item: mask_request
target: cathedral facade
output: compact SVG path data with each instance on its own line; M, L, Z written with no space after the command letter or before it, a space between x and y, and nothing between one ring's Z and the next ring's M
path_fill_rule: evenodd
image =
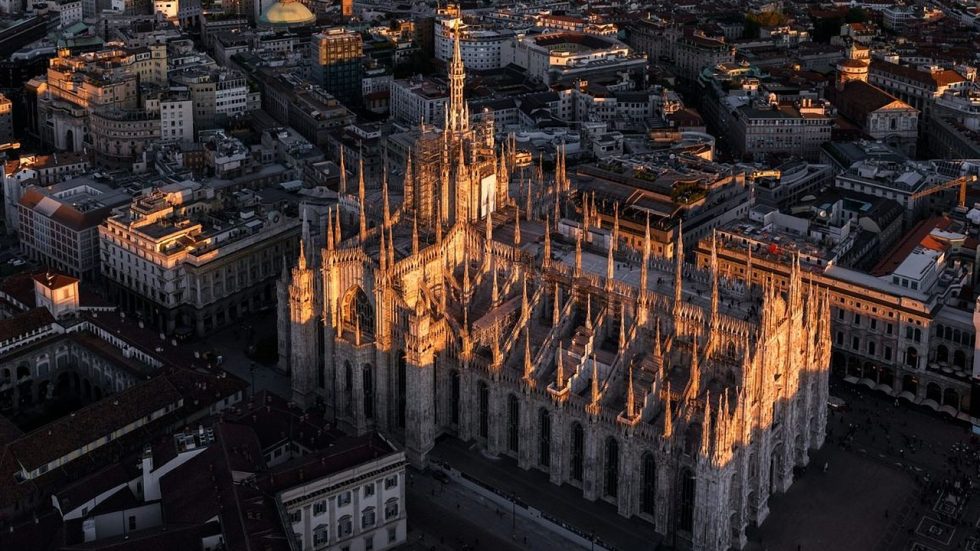
M556 174L516 202L507 185L515 166L505 146L499 157L493 148L492 129L470 128L462 94L462 64L457 50L449 67L451 90L448 118L441 130L420 128L420 149L439 153L407 170L403 204L390 209L386 183L380 221L368 227L362 177L358 187L360 210L358 227L342 227L339 214L328 226L326 244L320 251L302 251L295 267L279 283L279 344L288 354L294 401L305 407L320 405L340 425L359 433L375 429L401 442L414 465L425 465L438 436L446 434L479 444L487 453L513 457L520 468L544 471L553 483L575 485L586 499L608 501L625 517L638 516L654 524L658 532L702 551L743 547L746 526L766 519L769 495L786 490L793 481L793 467L807 464L809 450L821 447L824 440L830 354L829 305L825 291L804 285L798 263L785 288L747 286L719 277L716 258L704 270L685 263L680 240L672 260L651 257L649 229L641 256L621 247L618 225L601 229L563 216L575 195L564 175L564 157L559 153Z

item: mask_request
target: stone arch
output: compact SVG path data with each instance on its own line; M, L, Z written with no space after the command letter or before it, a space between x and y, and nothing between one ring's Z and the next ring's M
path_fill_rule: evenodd
M546 408L542 407L538 411L538 464L545 467L550 467L551 421L550 414Z
M53 389L52 385L50 380L44 380L39 383L38 388L38 402L40 403L46 401Z
M966 358L965 354L962 350L958 349L954 351L953 358L953 365L960 368L964 368L966 364Z
M93 397L94 401L98 401L102 399L103 397L103 391L101 387L97 385L93 385Z
M693 457L698 451L700 449L702 428L701 424L692 422L687 427L684 433L684 453Z
M611 498L616 498L618 495L618 485L620 469L620 458L618 441L614 437L610 436L606 440L604 450L604 495Z
M520 403L518 398L512 392L507 399L507 449L515 454L519 453L520 441Z
M12 378L12 373L10 369L8 368L3 368L0 372L0 378L4 383L9 382Z
M949 352L948 348L944 345L938 345L936 353L936 362L949 362Z
M373 334L375 326L375 310L370 298L359 285L355 285L348 290L345 294L342 303L342 318L346 327L353 329L355 324L359 324L361 332Z
M908 374L903 376L902 383L902 392L910 392L914 396L916 395L918 387L918 381L912 374Z
M933 382L927 384L926 391L926 399L934 400L937 404L941 404L942 400L942 391L940 386L937 383Z
M773 446L770 458L770 466L768 495L773 494L776 489L784 487L783 480L784 475L783 470L783 443L781 442Z
M680 488L678 506L678 528L683 531L691 532L693 529L696 489L696 480L693 472L690 468L686 467L681 471L679 482Z
M641 459L641 482L640 505L640 512L651 516L655 516L657 499L656 491L657 487L656 480L657 473L655 456L651 452L647 451L643 455Z
M373 419L375 414L374 409L374 384L373 369L371 363L367 363L362 366L362 382L363 404L364 414L366 419Z
M959 394L955 389L951 388L946 388L943 394L943 398L942 405L946 406L950 406L959 411L960 398Z
M25 363L20 363L16 369L16 377L18 381L22 379L31 377L31 371L29 366Z
M847 360L847 375L860 378L861 376L861 368L860 361L857 357L850 356Z
M909 346L906 351L906 365L909 367L916 368L918 365L918 350L913 346Z
M584 430L581 424L577 422L573 422L571 429L571 452L570 457L571 461L570 468L570 475L571 479L579 482L583 481L584 464Z

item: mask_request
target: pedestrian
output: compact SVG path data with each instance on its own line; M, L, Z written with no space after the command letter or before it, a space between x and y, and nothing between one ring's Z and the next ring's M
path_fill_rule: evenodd
M829 462L825 462L823 469L824 474L825 473L828 471L829 467Z

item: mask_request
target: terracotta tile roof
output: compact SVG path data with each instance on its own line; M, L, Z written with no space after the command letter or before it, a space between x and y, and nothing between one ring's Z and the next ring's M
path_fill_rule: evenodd
M0 292L8 295L29 308L36 306L36 298L32 274L26 273L19 273L7 277L0 280Z
M35 307L11 318L0 320L0 342L16 338L32 331L41 329L55 322L54 318L46 308L40 307Z
M27 434L8 446L22 466L29 472L58 459L131 423L169 405L176 407L182 396L167 377L157 377L89 405L71 415L59 419Z
M870 67L872 71L886 73L923 84L933 89L943 86L964 82L966 79L956 71L945 69L931 72L921 71L916 68L888 62L880 60L873 60Z
M851 81L846 84L843 90L836 91L833 101L840 113L861 126L865 125L869 114L889 105L897 103L907 108L911 107L883 90L863 81Z
M39 272L32 275L32 279L50 289L55 290L80 282L80 280L71 276L55 272L45 271L47 272Z
M878 277L894 272L911 253L927 239L932 239L930 234L933 229L945 229L953 222L950 218L942 216L935 216L919 222L878 264L874 266L870 272L871 275Z

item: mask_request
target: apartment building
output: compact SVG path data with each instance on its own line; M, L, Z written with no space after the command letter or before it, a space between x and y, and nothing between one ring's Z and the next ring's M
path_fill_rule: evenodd
M99 228L102 274L111 283L114 296L127 310L139 312L152 324L170 333L177 328L200 335L231 322L274 301L274 280L282 266L282 259L298 249L300 222L273 210L262 212L254 209L222 210L213 188L194 182L182 182L161 187L135 199L128 208L118 209Z

